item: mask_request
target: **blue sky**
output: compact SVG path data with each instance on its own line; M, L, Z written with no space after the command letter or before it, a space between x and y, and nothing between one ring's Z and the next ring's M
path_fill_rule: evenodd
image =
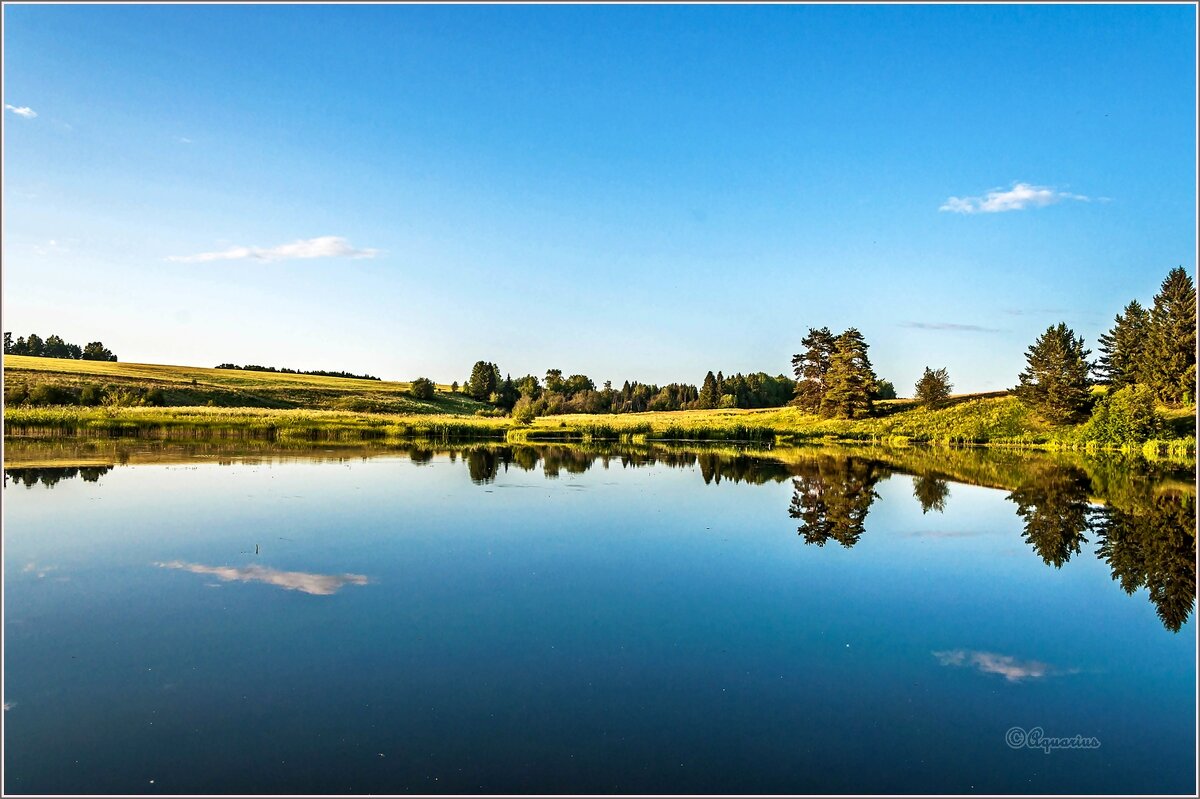
M1196 268L1195 14L1193 6L193 6L4 6L4 330L104 342L127 361L205 365L228 361L369 372L390 379L464 380L476 359L489 359L514 376L553 367L603 380L700 383L706 370L787 372L808 326L862 329L877 372L907 394L925 365L947 367L958 391L1014 386L1026 346L1049 325L1065 320L1092 345L1130 298L1148 303L1171 267Z

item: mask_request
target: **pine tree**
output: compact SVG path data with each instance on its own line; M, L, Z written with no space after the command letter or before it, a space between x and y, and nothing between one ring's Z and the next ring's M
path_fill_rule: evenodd
M717 407L720 397L717 390L717 382L715 377L711 371L706 374L697 402L697 407L701 409L711 409Z
M822 415L853 419L869 415L873 407L872 399L875 390L876 378L867 354L868 346L858 329L850 328L841 334L835 341L828 371L825 377L825 392L821 407Z
M1048 420L1055 423L1077 422L1087 415L1091 397L1089 376L1091 365L1086 358L1091 352L1083 347L1083 340L1063 323L1048 328L1027 351L1027 369L1020 373L1019 384L1014 390L1019 399Z
M947 369L943 368L933 370L926 366L922 378L915 384L915 397L921 404L932 407L941 403L949 397L952 385L949 381Z
M1128 385L1147 382L1146 351L1150 329L1150 314L1134 299L1125 308L1123 313L1116 316L1113 328L1099 337L1099 355L1095 371L1100 380L1108 383L1113 391Z
M826 377L829 370L835 339L831 332L826 326L820 329L810 328L808 334L801 342L805 349L805 353L794 355L792 361L793 370L798 381L792 403L804 410L813 413L821 412L826 388Z
M1178 266L1170 272L1162 284L1151 311L1149 343L1146 349L1149 382L1161 400L1175 404L1196 401L1196 291L1190 275Z
M487 401L492 393L496 390L496 374L493 364L485 361L477 361L472 370L470 378L464 388L465 392L478 401Z

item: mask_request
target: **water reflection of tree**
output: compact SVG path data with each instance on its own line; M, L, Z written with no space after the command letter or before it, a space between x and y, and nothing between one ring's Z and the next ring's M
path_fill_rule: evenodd
M1109 565L1114 578L1129 595L1145 587L1161 621L1169 630L1178 631L1190 616L1196 596L1195 547L1196 504L1194 495L1163 494L1152 499L1148 507L1130 511L1109 505L1096 515L1096 524L1099 540L1097 555Z
M914 487L913 494L920 504L924 515L931 510L941 513L945 510L946 501L950 493L948 484L946 480L931 476L916 476L913 480Z
M486 447L474 447L462 452L472 482L478 484L486 484L494 482L500 462L497 451Z
M1047 565L1059 568L1082 550L1081 545L1088 542L1083 533L1089 528L1090 515L1089 494L1091 483L1084 471L1072 467L1055 465L1049 468L1031 470L1018 488L1006 497L1017 504L1017 515L1025 521L1024 538Z
M4 470L5 484L10 480L30 488L39 483L48 488L52 488L61 480L79 477L88 482L97 482L100 477L111 470L113 466L83 466L75 467L8 468Z
M856 544L864 531L867 514L872 503L878 496L873 487L891 472L878 462L855 458L822 457L795 465L798 474L793 479L793 496L789 510L790 517L801 520L798 532L806 543L821 546L831 539L848 548Z
M791 471L783 464L775 461L744 455L732 455L716 452L702 452L696 458L703 478L706 484L714 483L719 484L723 479L738 483L746 483L759 485L771 482L782 482L791 475Z
M408 452L411 462L418 465L423 465L432 462L434 455L433 449L422 447L411 447Z

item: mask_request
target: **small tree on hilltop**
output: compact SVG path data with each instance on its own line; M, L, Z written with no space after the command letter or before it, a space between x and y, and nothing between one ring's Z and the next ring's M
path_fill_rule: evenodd
M101 342L97 341L88 343L83 349L80 357L85 360L117 362L117 356L105 347Z
M1019 399L1052 423L1067 423L1079 421L1087 415L1091 399L1089 374L1092 365L1086 360L1091 351L1084 348L1082 338L1077 336L1063 323L1048 328L1027 350L1027 368L1021 372L1018 386L1013 390Z
M933 370L926 366L923 375L915 386L915 397L922 404L929 407L937 406L947 399L953 386L949 381L947 369L943 368Z

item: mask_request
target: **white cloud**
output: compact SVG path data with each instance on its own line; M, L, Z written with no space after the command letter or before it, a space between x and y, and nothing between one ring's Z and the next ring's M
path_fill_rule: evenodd
M298 240L291 243L268 248L252 246L235 246L222 251L202 253L185 256L169 256L168 261L187 263L196 263L225 260L246 260L275 261L295 259L306 259L330 257L363 258L373 258L378 254L378 250L369 248L361 249L354 248L345 238L334 236L325 236L308 239Z
M950 196L938 210L964 214L983 213L994 213L1046 206L1065 200L1089 201L1087 196L1055 190L1049 187L1032 185L1027 183L1017 182L1009 189L991 189L982 196L964 197Z
M179 137L177 141L182 144L189 144L193 143L191 139L186 137Z
M17 115L27 119L31 119L36 117L39 115L31 108L26 106L24 107L17 107L10 104L5 104L5 109Z

